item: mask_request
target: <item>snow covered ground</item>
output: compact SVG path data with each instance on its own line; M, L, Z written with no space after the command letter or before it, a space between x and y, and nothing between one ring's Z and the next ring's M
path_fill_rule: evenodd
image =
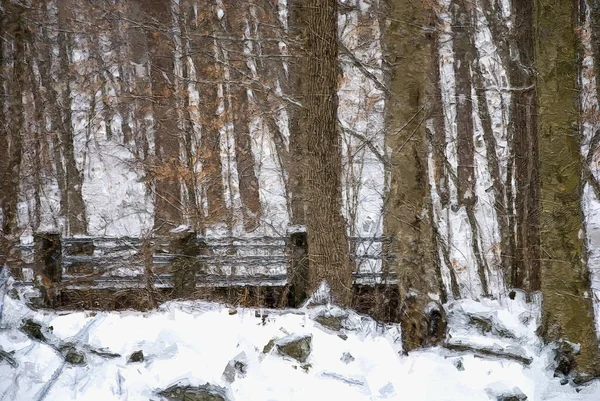
M383 325L352 311L324 305L295 310L255 310L197 301L166 303L153 312L55 312L31 310L11 291L5 296L0 328L0 400L162 400L158 392L176 384L198 386L207 384L229 400L257 401L310 400L520 400L600 400L600 385L596 382L577 388L569 384L562 386L549 368L551 355L534 334L538 319L537 305L520 300L490 301L461 301L447 305L450 328L449 343L493 349L516 357L501 358L467 351L438 347L402 355L399 326ZM310 353L303 362L282 353L281 345L300 338L310 341ZM46 339L39 341L19 328L29 319L41 325L40 333ZM127 361L135 351L143 351L143 362ZM518 398L500 398L502 394Z

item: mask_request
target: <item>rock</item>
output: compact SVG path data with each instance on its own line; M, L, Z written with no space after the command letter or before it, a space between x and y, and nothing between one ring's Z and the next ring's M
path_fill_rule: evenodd
M458 359L454 361L454 365L458 371L464 371L465 369L464 367L462 358L458 358Z
M389 381L386 385L379 389L379 392L382 396L387 397L391 396L396 394L395 391L393 384L390 382Z
M36 322L31 319L27 319L19 329L31 338L41 341L45 342L46 340L42 332L42 325Z
M13 289L9 290L7 294L11 299L16 300L20 300L20 296L16 288L11 288Z
M231 308L230 308L228 312L229 315L236 315L238 313L237 309Z
M555 363L555 369L554 373L555 377L566 376L570 374L576 366L575 355L577 355L578 351L573 345L564 341L560 341L555 351L554 361Z
M18 367L18 363L14 357L13 358L14 351L10 352L6 352L0 348L0 363L4 361L5 361L14 368Z
M343 318L340 316L322 315L318 315L314 320L323 326L333 330L337 331L341 330L342 326Z
M255 317L260 318L263 325L267 324L266 323L266 321L269 315L267 314L261 314L259 310L255 311Z
M365 381L360 379L344 376L337 373L324 371L326 372L321 372L321 376L324 377L333 379L338 380L346 384L354 386L364 387L365 385Z
M197 386L188 386L174 385L158 393L161 396L165 399L171 401L227 401L228 399L224 388L212 385L208 384Z
M345 341L349 338L348 337L346 334L338 334L338 337Z
M302 363L306 361L310 355L311 349L312 335L306 335L308 336L297 337L293 337L289 336L277 341L276 346L279 353L290 357Z
M65 356L65 360L69 363L73 365L85 365L86 361L85 360L85 356L81 353L78 352L74 350L69 350Z
M270 352L274 346L275 344L276 339L271 339L264 347L262 352L265 353L265 354Z
M132 363L143 362L144 360L144 356L142 350L139 350L134 352L129 356L128 361L128 363Z
M506 384L499 382L494 382L496 383L491 383L489 387L485 389L486 394L487 393L491 400L498 401L524 401L529 398L517 387L507 388Z
M515 339L515 336L513 332L505 327L499 322L489 317L485 317L476 315L468 315L469 320L469 324L476 327L480 330L482 334L486 334L490 333L497 336L510 339Z
M312 364L308 363L309 364L304 364L300 366L303 371L304 369L304 372L308 373L310 368L312 368Z
M501 395L496 397L496 401L523 401L527 400L527 396L523 394L520 394L516 395Z
M345 352L341 355L343 356L340 358L341 361L347 364L354 361L355 359L349 352Z
M121 355L117 353L113 353L100 349L89 349L89 353L90 352L101 357L111 359L115 358L119 358L122 356Z
M245 377L247 370L248 365L247 362L247 358L245 352L242 352L230 361L228 363L223 373L222 377L225 382L231 383L238 377Z

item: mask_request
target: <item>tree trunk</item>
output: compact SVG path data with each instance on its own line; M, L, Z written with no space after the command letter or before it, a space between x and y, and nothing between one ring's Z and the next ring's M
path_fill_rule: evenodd
M201 0L193 33L196 39L190 43L192 56L198 80L197 87L200 98L201 142L202 182L204 187L208 213L207 222L224 222L227 218L222 171L221 152L218 115L218 80L222 70L215 62L216 51L213 36L215 32L215 18L214 7L208 0Z
M303 0L292 0L288 3L289 15L290 36L289 45L291 57L289 65L288 79L286 83L296 103L288 108L289 122L289 186L291 210L291 223L295 225L307 225L306 217L307 200L305 193L306 186L304 182L307 167L306 150L308 139L308 133L302 129L302 122L307 120L305 104L308 83L305 79L309 61L305 56L308 51L306 47L308 32L308 23Z
M56 161L57 165L64 163L64 190L62 194L65 207L64 211L67 224L67 235L79 235L87 233L87 222L85 206L82 194L83 176L76 165L74 144L74 130L72 120L70 79L71 75L70 55L71 51L68 34L71 0L58 0L58 19L59 23L58 36L60 74L64 80L60 94L60 104L62 104L62 122L59 129L61 139L60 160Z
M143 0L143 8L148 16L150 27L148 33L148 47L151 67L150 76L152 87L156 162L154 167L155 191L155 205L154 228L158 233L165 233L182 223L182 213L181 190L179 182L180 168L179 153L180 133L177 127L177 119L174 82L174 64L173 43L168 33L172 24L170 5L170 1L161 1Z
M427 106L428 98L434 96L434 88L430 78L437 75L431 71L438 66L433 59L431 47L435 42L428 37L422 28L432 24L433 13L415 4L401 0L388 0L382 32L384 61L387 85L392 95L388 96L386 108L386 142L391 151L391 180L384 222L384 232L392 238L391 251L396 258L401 304L401 322L404 351L408 352L416 348L437 343L445 337L443 310L440 306L429 308L432 301L428 294L443 294L435 264L436 259L430 218L431 208L428 180L426 127L425 122L431 111Z
M195 169L196 165L196 154L197 148L196 139L196 135L190 111L190 98L188 90L192 76L190 67L192 62L190 56L191 40L189 35L191 22L194 18L194 3L190 0L185 0L180 4L179 13L179 18L183 57L181 61L182 65L182 86L179 98L181 110L181 123L183 131L183 149L186 167L187 171L184 179L187 195L186 203L189 217L193 226L201 230L203 225L204 215L197 196L198 188L198 183Z
M454 2L453 23L452 30L454 34L453 40L455 59L454 65L455 71L456 123L458 146L457 188L458 192L458 204L465 208L471 231L471 244L477 265L477 271L482 290L482 295L486 297L489 293L486 275L486 260L480 247L479 238L479 228L475 213L475 206L477 202L476 189L476 178L474 172L474 130L471 73L471 69L474 59L473 48L472 9L473 5L470 0L459 0Z
M341 139L338 132L337 115L338 102L337 89L338 71L337 0L305 0L295 6L302 17L302 23L306 25L304 41L306 68L302 77L305 82L302 98L303 112L298 122L307 140L303 157L305 165L304 190L307 211L306 220L308 234L309 274L309 284L312 290L316 289L322 281L326 281L332 290L332 295L336 303L349 306L352 295L352 270L349 257L346 224L341 212L342 195L341 180Z
M542 317L542 332L547 341L564 340L581 345L580 353L575 356L576 369L582 376L599 374L599 358L593 316L593 308L587 270L582 261L582 239L578 236L582 226L580 203L582 173L577 118L577 63L575 30L576 12L576 1L540 0L535 3L536 46L535 51L538 75L537 88L539 107L538 122L540 153L541 209L541 252L543 256L541 266L541 287L543 296Z
M20 170L22 151L22 138L25 128L25 119L23 103L23 91L25 87L25 30L24 10L16 5L8 5L8 16L3 16L3 31L13 38L12 68L9 67L0 84L8 89L5 95L8 100L7 115L2 109L2 131L7 130L0 133L3 137L0 141L0 159L0 204L2 215L2 234L11 237L17 235L18 225L17 207L19 192ZM2 70L6 71L7 59L6 55L2 54Z
M533 3L513 1L514 27L510 39L511 52L518 56L510 58L510 62L507 67L512 90L511 113L511 122L513 129L515 160L515 174L516 192L515 196L516 212L516 236L515 259L511 276L511 285L530 291L540 290L539 207L539 170L536 162L539 158L537 134L537 102L535 96L533 66L534 55L533 30Z
M236 0L226 0L222 3L226 9L227 27L234 40L229 51L229 59L230 77L232 81L231 88L231 108L235 145L235 155L238 177L238 182L242 207L244 229L248 232L254 231L260 225L261 215L261 204L259 194L259 184L254 169L255 163L249 127L250 116L249 115L247 85L242 81L247 81L252 74L247 65L248 57L245 53L245 26L250 15L247 5L241 4Z

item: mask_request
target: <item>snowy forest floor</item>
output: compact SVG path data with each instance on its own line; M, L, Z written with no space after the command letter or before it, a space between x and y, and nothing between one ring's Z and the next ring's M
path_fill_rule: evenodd
M300 309L276 310L238 308L202 301L168 302L151 312L59 311L31 310L25 302L31 290L11 290L4 298L0 327L0 400L143 400L184 399L180 393L169 398L159 392L174 385L205 386L215 393L215 398L192 398L202 400L284 401L353 400L600 400L600 383L596 381L578 387L553 376L553 354L534 334L539 320L539 306L521 299L477 302L466 300L447 304L449 335L446 345L402 355L399 326L379 324L369 317L333 306L323 305ZM309 346L289 352L284 345L299 341ZM467 349L488 350L503 357Z

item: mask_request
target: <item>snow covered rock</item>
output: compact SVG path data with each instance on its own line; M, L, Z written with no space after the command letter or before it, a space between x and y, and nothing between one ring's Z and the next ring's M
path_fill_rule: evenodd
M14 350L10 353L0 349L0 363L4 362L5 360L8 364L14 368L18 367L18 362L13 358Z
M173 401L226 401L228 400L225 389L223 388L206 383L205 385L197 386L183 386L179 384L174 385L158 393L164 400Z
M144 362L144 355L142 350L139 350L134 352L129 356L128 361L128 363Z
M486 390L486 392L490 398L490 400L499 401L524 401L529 398L523 393L519 387L514 387L510 388L504 383L497 382L495 383L491 383L489 387Z
M236 378L241 377L245 377L248 367L247 355L243 351L230 361L228 363L223 373L222 377L224 381L228 383L232 383Z
M302 363L306 362L311 352L312 335L306 335L304 336L288 336L276 341L275 344L278 352L283 355L288 356Z
M354 361L356 359L348 352L344 352L341 357L340 360L346 364L347 364Z
M20 328L20 330L26 334L31 338L36 339L40 341L47 341L42 331L42 325L39 323L31 319L26 319Z
M76 350L72 349L67 351L65 357L65 361L73 365L85 365L86 363L85 357L83 353L77 352Z
M343 317L341 316L334 316L330 314L323 314L323 315L316 316L314 320L323 326L333 330L338 331L342 329Z

